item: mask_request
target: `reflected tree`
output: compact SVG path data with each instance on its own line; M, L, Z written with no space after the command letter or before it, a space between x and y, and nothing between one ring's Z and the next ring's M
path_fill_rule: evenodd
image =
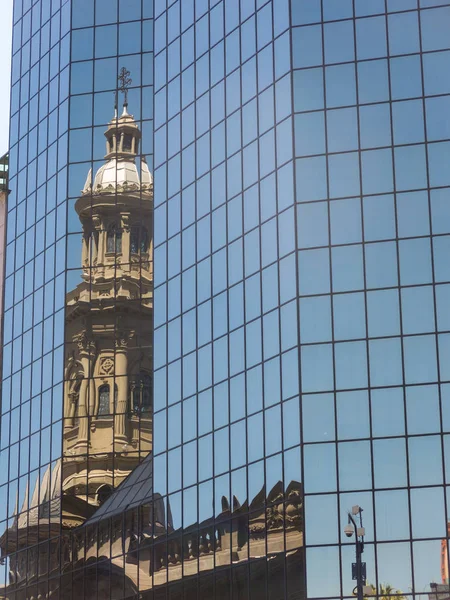
M378 598L380 600L389 600L394 598L397 600L406 600L406 596L404 595L402 591L394 587L389 584L380 583L377 591L377 589L374 585L368 584L372 589L372 593L364 598L364 600L369 600L374 598Z

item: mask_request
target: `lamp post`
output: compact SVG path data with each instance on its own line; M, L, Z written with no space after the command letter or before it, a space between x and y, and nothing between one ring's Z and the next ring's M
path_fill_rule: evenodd
M364 594L367 590L366 587L366 563L362 561L362 554L364 551L364 540L365 530L362 524L362 508L356 505L352 507L352 511L348 513L348 523L343 530L347 537L352 537L355 533L355 542L356 562L352 564L352 579L356 581L357 600L363 600ZM356 519L358 515L360 523L358 528Z

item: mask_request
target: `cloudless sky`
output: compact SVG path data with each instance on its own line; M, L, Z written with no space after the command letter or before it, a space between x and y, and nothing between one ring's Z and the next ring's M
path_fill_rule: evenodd
M0 22L0 70L2 77L2 81L0 85L0 156L4 154L8 149L9 119L10 93L10 78L12 19L12 12L13 0L1 0L2 11Z

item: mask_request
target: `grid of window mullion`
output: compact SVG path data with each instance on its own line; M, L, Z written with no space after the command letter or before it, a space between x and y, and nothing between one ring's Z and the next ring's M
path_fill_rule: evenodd
M304 441L302 412L303 382L301 366L301 342L300 319L300 295L299 278L297 275L295 284L296 292L296 310L295 312L297 320L297 348L298 356L297 363L298 367L299 415L300 449L300 480L304 488ZM296 152L294 120L295 116L295 103L294 72L293 66L294 62L292 32L293 14L292 2L288 2L289 18L289 26L290 65L291 67L289 79L291 86L291 96L290 100L292 124L292 152L293 162L295 162ZM295 230L294 228L295 241L295 272L299 273L299 264L298 257L299 241L298 212L295 201L295 191L300 183L297 180L296 168L293 169L294 210ZM304 546L307 541L307 527L305 502L303 502L301 510L303 529L303 534ZM303 572L304 584L304 589L308 590L308 578L305 561L306 549L303 550L304 562Z
M281 370L280 377L280 396L281 454L281 479L284 498L288 483L285 479L285 452L286 448L285 429L285 412L283 384L282 348L281 343L282 323L280 305L280 296L281 282L280 269L278 269L278 308L278 329L279 333L278 354L280 358L279 369ZM276 60L274 55L273 66L273 87L274 101L273 105L274 141L274 150L276 174L276 221L277 227L276 236L277 260L280 256L280 239L278 170L280 167L279 163L278 150L279 143L276 133L278 125L276 107ZM266 363L264 359L263 308L262 281L260 281L261 291L261 324L263 372L262 382L263 398L266 399L265 388L265 373ZM286 524L283 528L283 567L285 574L283 580L284 596L288 597L287 563L286 548ZM297 248L296 214L295 207L287 207L286 212L291 211L295 226L294 231L295 249ZM293 119L293 105L291 96L291 114L284 120ZM272 40L275 37L274 19L272 15ZM297 253L294 249L295 255L295 272L298 273L297 260ZM269 562L266 562L267 576L268 582L270 577L269 568ZM300 371L299 369L297 386L300 391ZM259 222L261 227L261 208L259 204ZM260 265L262 265L262 250L260 245ZM295 302L298 315L298 293ZM283 517L286 510L287 504L283 504ZM271 5L272 11L276 10L273 1ZM297 340L297 356L299 356L299 345ZM292 144L292 161L295 154ZM292 143L294 140L294 131L292 127ZM292 59L289 66L292 74ZM275 44L271 48L275 55ZM265 432L267 428L265 418L264 422ZM259 122L258 124L258 136L259 140ZM296 289L298 282L298 278L296 278ZM268 415L266 409L264 415ZM266 551L269 555L269 547ZM300 420L298 424L300 430ZM266 455L266 449L263 454Z
M334 332L334 320L333 299L334 289L333 285L332 256L331 213L330 189L331 189L328 164L329 149L328 148L328 128L327 110L328 105L326 92L327 88L325 68L323 64L322 69L323 103L324 109L324 149L326 160L326 192L328 241L329 281L329 285L331 305L331 338L330 342L332 349L332 370L334 426L334 440L333 444L334 450L334 469L336 485L336 491L337 514L340 515L341 511L339 471L339 452L337 440L338 440L338 424L336 406L336 375L335 354L336 342ZM343 578L342 559L340 554L338 567L339 577L339 582L341 593L343 589ZM322 55L325 58L325 44L324 27L321 23L321 33ZM305 520L306 554L308 554L307 523L306 513ZM300 330L300 347L302 355L303 346L301 332ZM323 0L320 1L321 10L323 13ZM341 542L340 530L338 536L338 541ZM301 361L301 367L303 370L303 361ZM303 447L307 450L310 446Z
M185 458L185 440L183 423L184 423L185 400L184 395L184 383L185 373L183 339L183 325L184 319L182 310L184 293L181 273L177 275L180 279L180 303L181 311L178 317L180 321L180 337L179 341L180 347L180 354L179 358L181 375L180 376L181 398L180 403L181 417L181 467L182 471L181 476L181 517L182 529L188 525L185 521L185 471L187 458ZM175 235L179 235L180 242L179 246L179 264L182 265L183 249L181 231L177 231ZM166 13L166 37L168 43L169 33L169 24L168 13ZM178 134L179 144L178 146L181 150L182 144L182 130L180 125ZM182 102L182 88L180 84L179 91L179 105L181 110ZM168 127L166 122L166 147L168 155ZM181 41L179 47L179 60L181 65L182 58ZM178 3L178 8L179 18L181 22L181 3ZM166 74L168 70L169 57L167 52L166 59ZM196 469L198 473L198 451L196 452ZM180 170L182 174L183 163L183 159L180 157ZM181 559L184 560L184 551L182 548L181 555ZM180 209L182 212L182 203L180 199ZM168 228L168 216L166 216L166 223ZM180 213L180 227L182 216ZM166 215L169 212L167 207ZM170 436L167 434L167 441ZM179 193L181 199L181 189ZM173 45L174 40L170 41ZM184 548L184 543L181 547ZM168 206L168 199L166 205Z
M431 183L429 169L429 152L426 104L425 77L423 58L422 22L420 16L420 11L418 11L418 31L420 58L421 79L422 89L422 107L424 118L424 145L426 166L428 213L431 230L430 232L431 256L431 267L434 320L436 326L435 343L437 362L436 360L437 376L438 381L442 382L439 345L439 339L442 332L438 326L438 316L436 290L435 263L434 258L434 245L435 235L432 225L432 214L430 196ZM444 429L443 409L442 386L438 385L439 412L440 430L441 458L443 470L443 479L444 513L447 532L448 530L449 516L449 497L447 492L446 469L445 444L443 435ZM447 551L446 562L447 570L450 569L449 555ZM412 536L412 517L411 515L410 530ZM409 505L411 505L411 499L409 493ZM413 571L413 585L414 583L414 569ZM388 21L386 25L388 33ZM410 515L412 512L410 507Z
M405 381L404 374L404 360L402 361L403 369L403 381ZM400 266L398 263L397 268L398 274L400 270ZM408 337L408 336L403 334L403 332L402 331L401 337ZM367 309L366 311L366 326L367 324ZM397 241L397 246L398 244L398 235L396 239ZM397 261L399 260L398 257L398 251L397 254ZM405 409L405 417L406 415L406 407ZM369 381L369 388L370 386L370 379ZM403 389L405 384L403 382ZM409 472L409 465L408 467L408 474ZM413 334L416 335L421 335L419 334ZM435 311L436 313L436 309L435 307ZM391 122L392 124L392 119ZM429 178L429 173L428 176ZM442 419L442 414L441 417ZM373 473L372 476L373 478Z
M242 100L243 78L241 64L240 69L240 94L241 94L239 111L241 116L240 131L241 138L239 143L241 158L241 175L242 189L241 193L242 235L242 270L243 280L235 286L242 286L244 356L245 406L244 419L245 423L246 443L245 449L246 455L246 491L249 509L251 504L250 489L249 468L251 463L249 459L251 442L250 437L248 397L247 360L247 328L248 324L247 311L247 287L246 283L248 279L245 272L245 256L246 248L245 239L251 231L246 231L244 205L245 201L244 154L242 115L243 104ZM262 305L262 272L261 223L261 208L259 202L258 209L258 224L254 230L258 231L259 245L259 270L251 276L258 275L259 283L260 302L259 306L260 318L261 360L264 361L264 343L262 327L263 312ZM257 69L258 59L258 31L255 11L254 42L255 46L256 76L255 86L256 90L255 100L257 108L259 103L258 92L258 73ZM262 423L263 429L261 433L263 441L263 468L264 486L266 490L267 470L265 458L266 454L266 440L264 422L264 402L262 408ZM251 575L251 551L249 546L248 551L248 561L246 572L250 589ZM257 189L259 194L260 184L259 143L257 149L258 162L257 169ZM264 400L264 371L263 362L261 362L261 383L262 397ZM259 119L256 119L256 137L254 143L259 139ZM227 132L225 127L225 156L228 157L227 143ZM241 12L243 7L239 6L240 33L242 31ZM225 101L225 124L228 118ZM267 581L268 565L265 569L265 577ZM224 80L224 89L226 86L227 75ZM267 554L267 538L265 544L265 551ZM230 321L228 321L228 330L230 334ZM225 163L227 168L228 158ZM224 13L224 24L226 19ZM229 413L231 422L231 411ZM265 515L265 525L267 520ZM242 53L242 44L240 49ZM247 60L252 60L252 57Z
M212 377L213 436L215 441L216 431L215 400L218 382L214 378L215 368L214 347L219 339L226 339L228 351L227 362L227 376L229 382L230 368L229 312L228 301L226 315L227 322L226 335L216 339L215 330L214 288L213 251L213 210L212 199L214 193L212 179L213 166L210 160L208 175L210 182L210 203L209 210L210 218L209 222L210 230L210 276L211 286L210 301L211 305L212 359L211 363ZM232 464L232 427L228 421L227 430L228 452L228 498L232 499L232 478L231 474ZM216 454L222 451L213 443L213 504L215 508L217 499L215 482L216 472ZM212 121L211 96L211 78L207 92L209 99L209 140L210 156L212 156L212 146L211 125ZM224 138L225 157L227 156L228 141L226 127L227 104L226 87L224 82L224 111L225 115ZM223 3L223 27L222 31L224 47L223 57L224 73L226 72L225 31L225 6ZM226 290L219 293L225 293L228 299L229 279L228 256L225 260L226 270ZM225 201L225 235L228 240L228 202ZM227 412L230 416L230 387L228 383L227 388ZM208 16L208 46L210 49L210 20ZM228 181L228 165L225 158L225 181ZM211 52L209 52L208 68L211 75ZM197 136L197 109L195 115L195 135ZM194 46L196 49L196 30L194 26ZM214 579L213 588L216 594L216 580ZM216 555L214 555L214 567L216 567ZM196 223L199 215L196 212ZM214 508L214 519L217 516ZM197 152L196 154L196 169L197 167ZM230 560L232 565L232 556Z
M170 400L169 396L170 390L169 384L170 380L169 376L168 341L168 324L166 318L166 323L163 325L165 333L166 342L164 367L166 380L165 387L167 395L163 410L166 415L165 424L166 430L165 439L169 441L169 412ZM165 459L165 484L167 503L169 500L169 494L174 491L169 489L169 459L170 451L168 450ZM166 86L165 101L165 121L162 126L165 127L165 143L167 149L168 139L168 133L167 124L169 100ZM166 233L164 245L165 263L168 264L168 246L167 242L168 236L168 220L166 215L165 223ZM169 315L169 310L168 285L166 285L165 310L165 314ZM156 39L157 14L154 14L153 29L153 38ZM164 187L167 191L169 178L167 167L164 174L165 180ZM167 65L167 54L164 66L166 76L164 77L167 81L168 63ZM165 198L164 210L168 216L168 198ZM153 68L155 71L156 63L156 54L154 50L153 55ZM156 83L154 80L154 88L156 92ZM167 21L166 23L166 38L167 36ZM158 173L162 170L160 165ZM162 538L165 540L165 536Z
M404 346L402 341L400 350L401 354L402 374L403 400L405 425L406 461L406 471L408 494L408 508L409 530L411 536L413 531L412 524L411 490L408 433L407 408L406 404L405 373L405 359ZM395 193L394 200L395 228L396 236L397 275L399 283L398 293L399 295L399 316L400 338L404 340L402 308L400 270L400 263L398 233L398 215L397 198ZM395 161L393 115L392 102L391 63L389 59L387 62L389 97L390 101L389 106L391 129L391 136L392 144L391 153L393 184L394 194L397 188L396 184ZM414 563L413 542L411 538L409 542L410 565L413 589L414 589ZM387 54L389 54L388 18L386 14L386 42ZM378 574L378 561L376 561L377 576ZM387 7L387 1L385 0L385 7ZM376 534L376 524L374 527Z
M360 106L357 63L355 63L355 93L357 107L356 114L357 124L358 146L359 184L361 220L363 273L364 290L364 302L366 341L366 353L368 400L369 419L370 451L371 485L372 484L371 502L373 515L376 515L375 492L375 478L373 454L372 422L371 389L372 388L370 366L369 337L369 328L367 291L368 287L367 282L366 259L366 244L364 227L363 178L361 131ZM376 529L376 519L374 518L373 544L375 549L377 544ZM378 577L378 563L375 559L375 584L377 587ZM357 58L357 42L354 28L354 54ZM356 0L352 0L353 17L356 17ZM386 31L386 39L388 35Z

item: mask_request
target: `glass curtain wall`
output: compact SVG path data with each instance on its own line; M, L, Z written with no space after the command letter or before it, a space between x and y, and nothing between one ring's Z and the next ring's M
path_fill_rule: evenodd
M72 0L67 3L15 0L10 176L6 260L0 487L2 595L101 598L282 600L354 597L355 540L343 533L352 507L363 507L365 580L381 598L449 595L448 498L450 232L450 82L450 3L440 0L157 0Z
M155 548L170 548L175 532L189 532L199 540L193 552L181 542L185 580L171 589L190 598L299 598L305 596L302 463L300 444L299 360L296 239L294 197L294 157L290 12L289 1L183 1L155 3L154 41L155 65L155 332L154 490L164 497L170 514L166 533L156 535ZM176 579L170 563L155 575L155 582Z
M4 353L3 363L0 509L1 513L2 595L18 598L69 597L72 578L60 580L60 574L79 559L79 548L72 545L71 530L85 522L152 449L152 281L153 277L152 78L152 3L137 1L48 1L14 0L14 22L10 169L6 261ZM97 598L103 584L87 586L86 597Z
M348 511L354 505L362 506L366 533L364 559L367 564L367 583L376 587L381 596L429 593L438 582L448 591L447 538L448 508L448 314L447 292L450 273L446 259L449 240L448 113L450 88L442 73L448 63L450 42L447 32L450 16L448 2L404 0L336 2L295 2L291 4L294 94L299 307L301 355L300 360L306 543L307 597L350 596L356 584L351 578L356 546L343 533Z
M356 584L351 576L356 544L343 533L352 505L364 508L366 582L384 596L448 592L447 510L448 284L450 277L446 259L449 241L448 113L450 89L445 74L449 61L449 2L433 0L347 0L246 1L161 3L155 4L155 270L155 489L166 495L174 527L200 527L204 519L231 519L244 508L248 544L237 539L227 560L235 566L224 584L204 576L205 598L224 585L225 595L242 588L246 599L262 580L261 597L351 597ZM284 531L284 546L270 546L270 490L278 486L277 503L287 505L291 481L299 491L299 532L295 580L289 568L289 509L280 512L279 525ZM264 575L252 570L252 508L256 497L265 510L265 523L259 532L271 558L284 549L282 585L278 587L267 563Z
M153 225L152 130L152 9L150 3L72 0L72 33L68 202L68 241L66 298L64 426L62 481L63 495L63 522L70 527L82 524L111 494L152 448L152 278Z
M1 547L2 551L1 586L17 585L48 571L47 565L56 557L49 550L60 529L60 518L53 501L59 497L58 476L62 437L62 414L66 222L70 36L70 3L18 1L14 5L9 188L4 305L0 488ZM45 583L41 591L48 589Z

